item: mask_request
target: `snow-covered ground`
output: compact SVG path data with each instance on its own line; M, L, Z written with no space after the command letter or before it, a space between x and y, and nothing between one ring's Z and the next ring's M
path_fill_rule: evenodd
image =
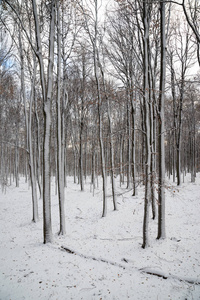
M31 223L32 210L31 205L31 191L22 178L18 189L13 186L7 188L6 194L0 194L0 299L22 300L53 299L63 300L74 299L94 300L119 299L149 300L182 299L200 299L200 284L192 284L187 281L200 281L200 174L197 175L196 183L190 183L189 174L182 186L178 189L170 183L169 188L166 192L166 223L167 239L162 241L157 241L157 221L150 220L149 230L150 238L150 248L142 250L143 195L143 187L139 188L138 197L132 197L130 192L126 191L125 186L118 190L118 212L113 212L111 197L109 198L108 213L107 218L101 218L102 208L102 196L101 189L96 189L94 196L90 189L90 184L86 184L85 192L81 192L79 186L73 183L73 179L68 177L68 186L66 190L66 219L67 233L65 237L56 236L59 229L59 216L57 196L54 196L54 188L52 188L52 220L55 239L53 244L43 245L42 200L39 200L40 221L36 224ZM149 272L163 274L167 279L153 275L147 274ZM62 246L76 252L76 254L72 254L63 250Z

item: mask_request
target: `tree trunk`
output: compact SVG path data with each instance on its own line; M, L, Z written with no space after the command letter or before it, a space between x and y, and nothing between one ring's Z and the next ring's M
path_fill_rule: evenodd
M115 175L114 170L115 172L114 159L114 153L113 138L112 123L111 116L110 105L110 101L108 97L107 96L108 113L109 128L110 140L110 153L111 171L111 176L112 188L112 192L113 202L114 210L117 210L117 203L116 194L115 179Z
M157 239L163 239L166 237L165 230L165 141L164 137L165 133L164 114L165 87L166 60L166 48L165 25L165 2L160 1L160 8L161 22L160 26L161 34L161 56L160 79L160 83L159 106L159 111L158 134L158 149L159 165L158 188L158 234Z
M36 162L37 170L36 172L37 176L37 181L39 190L40 198L42 197L42 193L41 178L41 153L40 146L41 148L40 141L40 130L39 119L37 111L37 105L36 103L35 111L35 115L37 127L37 137L36 141L37 139L36 145L37 143L37 149L36 154L37 152L37 158ZM37 103L37 101L34 102Z
M32 140L32 110L34 95L35 82L36 72L36 65L35 56L34 59L34 66L32 82L31 88L31 92L29 110L29 121L28 119L28 115L26 105L25 86L24 65L24 57L22 44L21 31L21 27L19 27L19 47L21 63L21 94L24 105L25 120L26 148L27 146L28 162L29 166L31 183L32 195L32 207L33 213L32 220L33 222L37 222L39 218L38 213L38 201L37 196L36 181L34 165L33 149ZM26 173L27 175L27 170Z
M32 140L32 109L33 105L35 84L36 72L36 61L34 57L34 69L32 81L31 94L29 109L29 114L28 135L29 156L30 178L31 177L32 196L33 216L33 222L37 222L39 218L38 211L38 201L37 196L36 177L36 171L34 161L33 149Z
M120 134L120 153L119 157L120 171L120 188L123 182L123 139L124 141L123 136L124 135Z
M127 143L127 190L130 186L130 182L131 166L131 133L130 118L129 105L128 92L127 94L127 134L128 138Z
M151 157L151 167L150 165L151 173L151 197L152 215L152 219L155 219L156 217L156 207L155 190L155 178L156 180L155 171L155 152L156 152L154 140L154 125L153 110L153 106L150 98L150 103L149 107L150 113L150 134L151 152L152 150Z
M136 113L135 104L133 102L134 100L132 99L132 170L133 186L133 196L136 196L137 194L137 190L136 173L136 157L135 159L136 146L135 129L135 117ZM136 102L136 99L135 100Z
M19 187L19 136L18 138L19 132L18 126L17 124L16 134L15 149L15 175L16 187Z
M49 44L48 64L47 79L47 85L45 81L44 64L42 53L42 48L39 24L36 1L32 0L35 26L36 37L37 47L37 56L39 61L40 69L40 78L42 90L43 100L44 124L44 130L43 153L43 227L44 243L52 242L53 238L52 235L51 212L51 195L50 190L51 186L50 163L50 140L51 118L51 105L53 86L53 75L54 53L55 27L55 2L56 1L52 0L51 5L50 21Z
M79 154L79 177L80 181L81 191L84 191L84 187L83 172L83 123L82 116L81 116L80 133L80 137Z
M191 182L195 182L196 172L196 161L195 157L196 153L196 146L195 148L196 142L196 124L195 111L193 95L191 95L192 116L191 133L191 159L191 164L190 162L191 168Z
M144 54L143 65L144 76L143 97L144 104L145 132L145 147L146 151L145 168L145 199L144 208L143 231L143 243L142 247L145 248L149 246L148 230L149 220L150 195L151 194L150 181L151 177L150 170L151 155L150 142L150 127L149 104L149 96L148 73L148 49L149 27L149 23L147 13L147 9L149 5L149 1L148 4L144 2L143 5L143 22L144 26L143 47Z
M97 44L98 24L98 9L97 0L95 0L95 33L93 45L94 57L94 70L96 83L97 89L98 107L99 135L100 150L101 162L102 175L103 183L103 210L102 217L105 217L107 214L107 181L106 174L105 155L104 151L103 134L103 127L102 116L101 107L102 103L100 87L97 62L97 55L98 57L97 48Z
M66 233L65 220L65 203L64 182L64 158L63 147L62 143L64 142L62 138L64 129L62 126L61 109L62 111L61 104L61 88L60 90L61 82L61 44L60 23L60 19L59 4L60 3L56 2L57 20L57 50L58 54L57 69L57 156L58 178L58 188L59 204L60 226L59 234L61 235L65 235Z

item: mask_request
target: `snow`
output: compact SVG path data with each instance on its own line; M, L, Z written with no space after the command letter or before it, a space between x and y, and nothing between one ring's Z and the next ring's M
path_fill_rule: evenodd
M189 173L180 189L170 182L166 191L166 224L167 238L160 241L156 240L157 232L157 221L149 220L150 248L142 250L142 233L144 188L141 186L137 197L131 197L131 191L126 190L125 185L118 189L118 211L113 211L111 196L108 200L108 216L101 219L102 209L102 193L100 188L95 190L94 196L90 190L89 177L85 187L85 191L81 193L79 185L73 183L73 179L68 177L68 186L65 191L66 203L66 226L67 233L65 237L58 236L59 226L59 213L57 196L54 195L54 182L52 178L52 220L54 236L54 243L43 245L42 200L39 200L40 221L36 223L31 223L32 210L31 190L21 177L19 189L13 186L7 187L6 193L0 193L0 299L4 300L67 299L104 300L109 299L154 299L162 300L169 299L200 299L200 284L192 284L187 281L200 281L200 237L199 233L200 223L200 199L199 195L200 187L200 174L197 174L196 183L190 183ZM62 248L69 248L74 254L67 252Z

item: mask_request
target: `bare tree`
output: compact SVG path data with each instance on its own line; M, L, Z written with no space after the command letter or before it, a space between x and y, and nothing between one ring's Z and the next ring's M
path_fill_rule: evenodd
M65 224L65 208L64 204L65 200L64 181L64 142L65 144L64 135L64 129L62 121L62 117L61 96L61 37L60 10L59 3L57 0L56 4L57 20L57 76L57 155L58 177L58 188L59 202L60 224L60 229L59 234L64 235L65 235L66 231Z
M151 179L150 166L151 158L150 135L150 126L149 103L149 93L148 70L148 50L149 28L149 13L151 8L151 4L148 0L147 3L143 2L142 13L142 19L144 28L143 45L143 74L144 78L143 85L143 94L145 125L145 147L146 151L145 172L145 198L144 209L143 232L143 242L142 247L145 248L149 246L148 232L149 218L150 199L151 195L150 181Z
M160 23L161 45L161 55L160 78L159 102L158 125L158 155L159 157L158 162L159 166L158 187L158 234L157 239L164 239L166 234L165 233L165 117L164 113L165 101L165 91L166 57L166 42L165 9L165 2L160 0Z
M51 117L51 105L53 85L53 75L54 53L55 27L55 0L51 1L50 6L50 20L49 43L48 68L47 73L45 79L45 67L44 60L42 52L42 46L39 22L36 1L32 0L34 20L35 24L35 30L37 49L36 54L38 58L40 69L40 77L42 90L43 102L44 117L45 127L44 132L43 155L44 155L43 160L43 223L44 243L52 242L52 235L51 212L51 206L50 183L50 139Z
M186 0L183 0L182 3L183 10L187 21L193 32L196 38L197 44L197 56L199 65L200 67L200 24L200 4L198 0L193 1L189 0L185 1Z

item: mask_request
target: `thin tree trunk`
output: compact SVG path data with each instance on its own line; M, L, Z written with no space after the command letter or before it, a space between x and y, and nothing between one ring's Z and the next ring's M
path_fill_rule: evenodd
M130 182L131 166L131 131L130 120L129 103L128 98L130 97L127 97L127 133L128 137L127 144L127 190L130 186Z
M143 95L144 105L145 128L145 147L146 151L145 170L145 199L144 208L143 231L143 242L142 247L146 249L149 245L148 230L149 223L150 193L151 193L150 184L151 175L150 172L151 153L150 144L150 128L149 105L149 96L148 73L148 49L149 27L149 23L147 13L147 7L149 6L149 2L147 3L143 2L143 16L144 32L143 43L144 59L143 63L144 77Z
M37 152L37 158L36 162L37 170L36 172L37 176L37 181L39 190L40 198L41 200L42 194L41 177L41 155L40 146L41 148L40 141L40 130L39 119L37 111L37 101L35 101L35 115L37 127L37 149L36 154Z
M61 83L61 44L60 23L60 17L59 4L60 3L56 2L57 18L57 50L58 54L57 69L57 156L58 178L58 187L59 205L60 225L60 229L59 234L61 235L65 235L66 233L65 220L65 204L64 183L64 161L63 144L62 146L63 141L62 137L64 129L63 127L62 129L61 107L61 87L60 89Z
M85 175L84 173L85 179L85 183L87 180L87 171L88 173L87 169L88 171L87 158L87 145L88 139L87 141L88 137L87 136L88 132L86 127L85 134L85 143L84 147L85 151L85 160L84 164L85 168L84 171Z
M19 131L18 126L17 124L16 134L15 149L15 175L16 187L19 187Z
M102 170L103 188L103 210L102 217L105 217L107 214L107 181L106 174L105 155L104 151L103 134L103 129L102 114L101 109L102 101L101 96L99 79L97 61L97 44L98 24L98 9L97 0L95 0L95 33L93 45L94 57L94 69L96 84L97 88L98 108L99 131L99 137L100 149Z
M165 228L165 145L164 134L165 130L164 117L164 111L165 89L165 84L166 62L166 51L165 16L165 2L161 1L160 0L161 29L161 53L160 84L159 107L159 111L158 134L158 147L159 165L158 188L158 234L157 239L163 239L166 237Z
M123 182L123 136L124 135L120 134L120 155L119 159L120 158L119 162L120 164L120 188Z
M133 196L136 196L137 194L137 190L136 173L136 159L135 155L136 149L136 145L135 128L135 117L136 113L135 104L133 102L134 100L132 99L132 170L133 186Z
M115 176L114 169L115 171L114 160L114 152L113 139L112 122L111 118L110 103L109 98L107 98L108 112L109 129L110 137L110 153L111 171L111 176L112 188L112 192L113 202L114 210L117 210L117 204L116 193L115 180Z
M177 132L178 130L176 143L177 153L177 162L176 166L177 176L177 185L180 186L181 184L181 144L182 126L182 107L183 103L184 85L184 78L182 78L181 87L181 91L179 107L179 114L178 123L178 127Z
M196 123L195 113L194 102L193 95L191 95L192 99L191 100L192 112L192 116L191 133L191 182L195 182L196 173L195 170L196 166L195 161L196 149L195 144L196 128L195 129Z
M155 161L155 151L156 151L154 147L154 131L153 108L152 103L150 102L149 108L150 110L150 134L151 152L152 150L151 157L151 168L150 166L151 172L151 197L152 215L152 219L154 219L156 218L156 214L155 191L155 170L154 168L155 164L154 159ZM151 98L150 100L151 101Z
M34 161L33 149L32 140L32 111L34 96L35 83L36 73L36 60L34 56L34 68L32 81L31 94L29 109L29 114L28 135L29 156L30 175L31 179L32 194L33 212L33 222L37 222L39 218L38 211L38 201L37 197L36 178L36 171Z
M81 111L80 134L79 152L79 175L80 181L81 191L84 191L84 187L83 172L83 128L84 124L83 119L83 98L82 100Z

